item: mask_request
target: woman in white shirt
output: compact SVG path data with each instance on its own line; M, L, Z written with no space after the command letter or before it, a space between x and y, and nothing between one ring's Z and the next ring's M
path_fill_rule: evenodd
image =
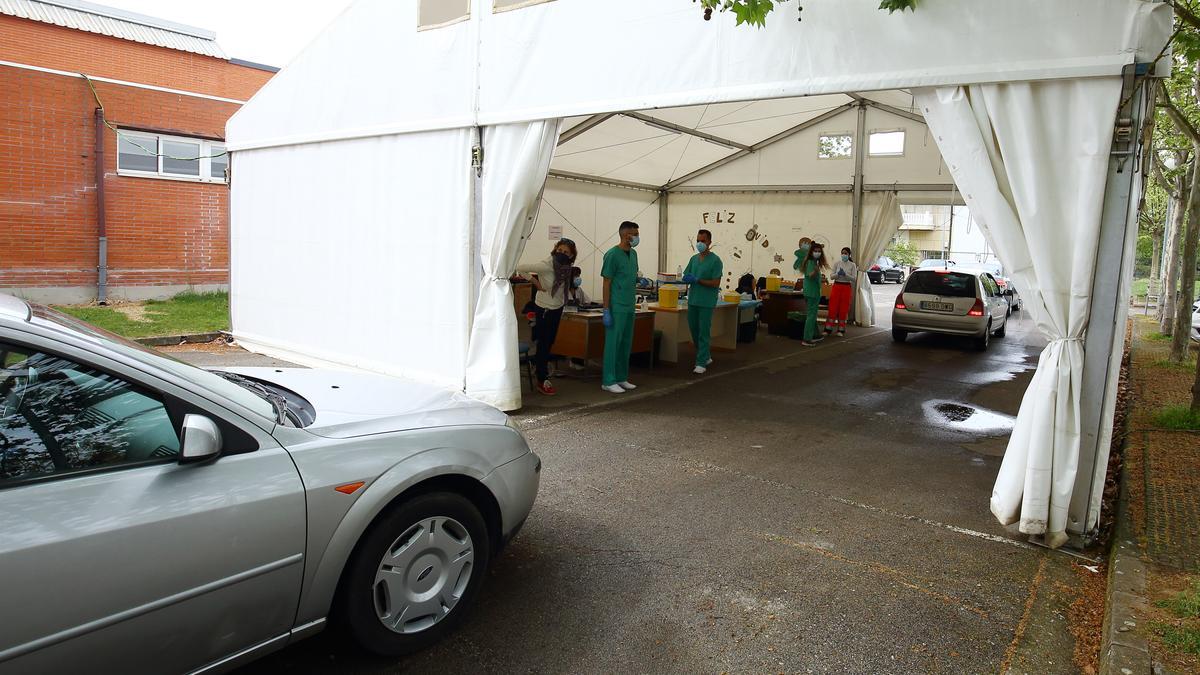
M555 390L549 378L549 361L552 346L556 340L558 329L567 295L572 283L572 265L577 256L577 248L572 240L564 238L556 243L548 259L518 267L517 273L532 280L538 290L534 299L535 325L534 329L537 348L535 360L539 392L548 395L556 395Z
M836 261L831 271L832 287L830 293L825 330L827 336L833 333L836 326L838 337L844 337L848 315L858 274L858 268L852 257L852 252L850 248L845 247L841 249L840 260Z

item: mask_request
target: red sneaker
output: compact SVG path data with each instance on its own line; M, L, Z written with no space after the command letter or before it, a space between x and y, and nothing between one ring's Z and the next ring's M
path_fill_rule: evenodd
M545 395L551 396L556 395L556 391L552 384L548 379L540 384L536 387L539 392Z

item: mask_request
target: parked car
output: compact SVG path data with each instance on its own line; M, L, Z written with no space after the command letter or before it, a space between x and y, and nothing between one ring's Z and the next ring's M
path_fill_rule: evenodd
M956 261L944 259L923 259L918 266L918 269L929 268L941 268L943 269L957 265Z
M1006 331L1008 316L1008 304L991 274L983 270L957 268L951 269L921 269L913 272L894 303L892 336L896 342L904 342L910 332L931 332L972 337L977 350L986 350L992 336L1003 337Z
M1200 343L1200 298L1193 304L1192 326L1191 339Z
M1015 285L1011 279L1004 274L1003 266L997 262L981 263L978 267L991 273L1008 302L1011 311L1019 311L1021 308L1021 299Z
M0 673L100 672L121 673L225 671L338 622L363 648L392 656L427 646L450 631L478 597L490 562L527 519L538 491L541 461L505 414L458 394L387 377L330 370L249 367L207 372L38 305L0 294L0 584Z
M903 283L905 275L904 269L898 265L890 258L883 256L878 259L873 265L868 268L867 273L869 279L872 284L878 284L888 282Z

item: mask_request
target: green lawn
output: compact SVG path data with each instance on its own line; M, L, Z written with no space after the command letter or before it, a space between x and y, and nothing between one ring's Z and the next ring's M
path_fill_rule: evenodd
M1133 279L1131 290L1131 295L1136 299L1143 298L1146 292L1149 279L1145 278ZM1200 280L1196 280L1195 291L1190 297L1194 300L1196 297L1200 297Z
M185 292L166 300L152 300L140 303L124 303L113 306L57 306L58 310L118 334L132 338L166 336L211 332L229 329L229 294L222 292L200 293Z

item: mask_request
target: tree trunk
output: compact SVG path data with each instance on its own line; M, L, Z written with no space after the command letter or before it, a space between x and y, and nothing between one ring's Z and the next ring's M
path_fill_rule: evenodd
M1161 294L1161 310L1158 315L1160 333L1172 336L1175 320L1180 264L1189 197L1188 186L1191 180L1191 169L1187 174L1176 179L1179 198L1174 200L1174 207L1171 228L1172 235L1167 239L1166 266Z
M1195 171L1193 164L1192 179L1188 199L1188 224L1181 257L1180 281L1178 289L1175 322L1170 360L1174 363L1182 363L1188 355L1193 298L1195 290L1197 249L1200 244L1200 186L1197 181L1200 177L1200 171ZM1195 149L1200 152L1200 143L1195 143ZM1200 161L1200 154L1196 154L1196 161Z

